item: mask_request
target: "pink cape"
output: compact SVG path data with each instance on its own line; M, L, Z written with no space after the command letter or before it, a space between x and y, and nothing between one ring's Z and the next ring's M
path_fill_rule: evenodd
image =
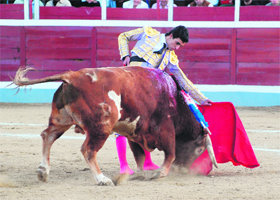
M210 106L199 106L200 111L201 111L209 125L209 128L212 134L210 135L212 142L215 155L217 163L225 163L231 161L235 166L240 165L250 168L258 167L259 165L248 137L243 125L237 113L233 104L229 102L217 102ZM205 175L209 174L212 169L212 164L207 152L206 150L192 165L190 169L193 173Z

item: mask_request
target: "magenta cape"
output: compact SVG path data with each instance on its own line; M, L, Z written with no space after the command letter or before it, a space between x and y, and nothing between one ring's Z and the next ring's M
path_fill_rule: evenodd
M234 166L241 165L250 168L258 167L259 165L248 137L243 125L237 113L233 104L229 102L217 102L210 106L199 106L200 111L201 111L209 125L209 128L212 134L211 138L216 159L217 163L221 163L232 162ZM209 174L212 169L212 164L207 152L206 150L191 166L191 172L205 175Z

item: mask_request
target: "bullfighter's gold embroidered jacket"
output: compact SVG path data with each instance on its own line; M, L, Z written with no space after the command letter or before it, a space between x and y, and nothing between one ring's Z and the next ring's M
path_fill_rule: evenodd
M142 58L147 62L131 62L130 65L137 66L157 68L172 73L176 77L180 84L190 95L194 99L201 104L207 99L193 84L186 76L182 71L179 66L179 62L175 52L170 50L164 46L165 40L165 35L150 27L144 27L125 32L120 34L118 38L119 48L121 59L122 59L129 55L129 41L138 41L134 47L131 52L131 56L139 56L137 57ZM158 51L163 49L162 53L158 53Z

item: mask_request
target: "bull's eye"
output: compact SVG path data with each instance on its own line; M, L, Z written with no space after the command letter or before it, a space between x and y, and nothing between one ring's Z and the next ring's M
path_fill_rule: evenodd
M203 147L199 147L195 149L195 154L198 155L202 154L205 148Z

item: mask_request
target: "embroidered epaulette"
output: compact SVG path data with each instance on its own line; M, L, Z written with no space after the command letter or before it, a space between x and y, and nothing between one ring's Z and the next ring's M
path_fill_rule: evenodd
M144 31L146 35L152 37L156 35L159 35L160 33L160 32L156 30L151 27L144 27Z
M177 56L174 51L171 51L170 54L170 63L174 65L178 65L179 62Z

